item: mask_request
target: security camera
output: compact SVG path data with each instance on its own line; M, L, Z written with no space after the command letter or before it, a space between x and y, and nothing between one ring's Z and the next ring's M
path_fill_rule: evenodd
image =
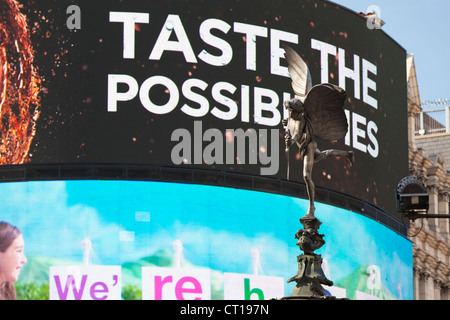
M395 194L396 192L397 208L398 212L407 213L415 213L419 211L428 211L429 207L429 196L426 190L426 188L422 181L413 177L409 176L402 179L399 183L396 189Z

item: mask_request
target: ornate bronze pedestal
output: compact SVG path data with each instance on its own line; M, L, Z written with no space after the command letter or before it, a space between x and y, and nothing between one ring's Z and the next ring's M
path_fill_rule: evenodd
M290 296L284 297L281 299L336 299L336 297L328 295L322 285L332 286L333 282L327 279L322 269L322 256L313 252L321 247L326 243L323 239L324 235L318 232L321 223L317 218L312 215L307 215L300 219L303 229L299 229L295 235L295 238L298 239L297 244L304 254L297 256L298 266L297 274L288 280L288 283L293 282L297 283Z

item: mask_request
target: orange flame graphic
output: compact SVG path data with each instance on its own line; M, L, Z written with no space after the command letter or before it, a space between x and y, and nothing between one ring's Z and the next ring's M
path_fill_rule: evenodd
M40 79L33 64L34 54L25 15L20 12L21 5L15 0L0 0L0 165L11 164L21 164L29 161L29 150L36 131L35 125L40 113Z

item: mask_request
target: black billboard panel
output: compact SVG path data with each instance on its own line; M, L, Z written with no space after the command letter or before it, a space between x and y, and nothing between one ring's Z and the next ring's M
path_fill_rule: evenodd
M93 2L57 0L21 1L22 9L17 10L18 1L1 0L2 50L2 78L8 83L21 72L22 85L32 81L24 75L33 75L37 79L24 95L20 81L2 91L2 134L1 164L130 164L199 167L286 179L288 162L292 181L302 181L302 162L296 152L291 152L289 162L284 152L284 130L281 122L287 115L282 102L294 97L283 48L287 44L301 55L309 67L313 84L328 82L344 88L348 97L344 106L349 126L347 137L338 141L317 141L321 150L330 149L355 150L355 165L349 169L344 159L322 161L314 167L314 181L316 185L350 194L395 213L394 190L399 180L408 174L407 141L406 52L381 30L368 27L366 20L353 12L327 1L233 1L209 2L200 0L142 1L97 0ZM28 114L29 124L25 130L31 138L26 157L10 157L3 151L19 133L9 123L17 111L6 113L7 107L15 110L13 96L27 97L27 108L18 108ZM25 19L28 32L10 31L11 14L16 22ZM28 53L20 46L26 37L30 39Z

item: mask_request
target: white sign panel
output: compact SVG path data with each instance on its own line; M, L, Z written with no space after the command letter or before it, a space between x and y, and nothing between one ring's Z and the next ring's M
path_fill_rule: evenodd
M49 294L50 300L120 300L122 287L121 282L121 266L50 266L49 287Z
M284 279L280 277L263 276L255 275L231 273L224 273L224 300L269 300L273 298L280 298L284 296Z
M142 267L142 300L211 300L211 271L204 269L174 268L150 267Z

